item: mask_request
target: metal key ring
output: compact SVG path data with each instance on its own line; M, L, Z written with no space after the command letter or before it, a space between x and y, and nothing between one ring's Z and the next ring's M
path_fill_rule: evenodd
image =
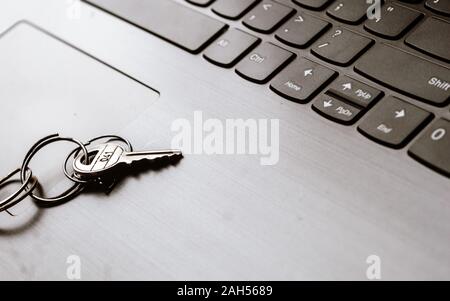
M83 143L73 138L60 137L59 134L54 134L43 138L33 145L27 154L22 164L20 172L20 178L22 183L26 183L25 173L31 160L36 154L39 150L48 145L55 142L62 141L66 141L74 143L78 145L84 153L88 161L88 151ZM74 197L80 193L84 189L84 185L80 183L76 183L70 188L65 191L58 196L49 198L38 196L32 192L32 189L25 188L29 191L30 196L37 201L49 204L52 203L58 203L66 201Z
M64 163L63 168L64 173L66 177L72 181L77 183L84 184L90 183L93 181L82 180L77 178L69 173L67 168L67 164L72 156L76 157L81 149L79 147L75 149L67 156L67 157ZM106 139L108 138L110 139L106 141L108 142L113 141L120 141L126 144L128 148L128 151L133 151L133 148L130 142L126 139L122 137L115 135L102 135L104 136L99 136L88 141L85 145L85 146L89 146L90 145L94 142L102 139Z
M32 176L32 172L29 168L25 171L28 175L25 180L21 187L15 192L0 202L0 212L6 211L10 208L17 204L27 197L35 188L37 183L37 179ZM0 189L15 175L22 170L19 167L4 178L0 180ZM24 195L21 193L25 191ZM31 180L33 180L31 184L30 183Z

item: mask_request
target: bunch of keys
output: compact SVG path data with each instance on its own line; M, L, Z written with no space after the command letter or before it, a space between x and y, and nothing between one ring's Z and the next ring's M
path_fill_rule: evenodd
M182 152L179 150L158 150L134 152L130 142L122 137L114 135L109 135L97 137L86 143L82 143L76 139L61 137L57 134L45 137L34 144L25 157L21 167L16 170L3 179L0 179L0 189L8 183L13 181L11 178L16 174L20 174L21 187L8 197L0 201L0 212L5 211L11 214L8 209L14 206L28 196L32 197L36 201L45 206L53 206L68 201L80 193L89 185L99 185L103 187L107 184L109 184L108 188L110 191L119 178L123 177L127 171L127 167L134 166L139 163L168 164L173 163L182 158ZM60 195L53 197L45 197L35 194L33 191L39 184L37 179L32 174L29 164L31 160L39 150L48 145L60 141L71 142L78 145L67 157L63 166L63 170L66 177L75 183L74 185ZM67 167L68 163L73 158L72 168L74 172L69 172ZM109 139L104 143L97 144L98 140ZM126 148L120 144L126 144Z
M88 149L89 155L94 155L90 164L85 164L85 157L83 153L80 153L75 159L73 163L73 169L77 178L82 181L95 182L100 181L105 178L110 178L115 176L118 172L123 171L125 167L145 161L154 163L163 161L164 160L169 161L174 158L178 158L182 157L182 152L179 150L166 150L144 151L137 152L127 151L117 143L109 142L110 143L100 144Z

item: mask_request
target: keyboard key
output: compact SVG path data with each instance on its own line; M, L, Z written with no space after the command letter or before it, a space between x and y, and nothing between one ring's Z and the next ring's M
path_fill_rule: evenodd
M412 146L409 152L410 155L422 163L443 174L450 177L450 121L444 119L440 119L433 123L419 138Z
M355 66L355 71L371 79L398 91L437 106L445 106L450 99L450 69L446 68L403 51L384 44L377 44L362 57L358 61Z
M217 0L217 2L213 5L212 10L215 13L225 18L234 19L238 19L243 16L243 14L247 12L252 6L258 2L258 0Z
M365 26L364 26L366 30L374 34L385 38L392 39L397 39L401 37L409 29L423 16L420 12L407 8L403 6L392 4L390 4L383 7L380 19L374 19L366 21Z
M261 84L266 82L269 80L295 56L294 54L270 43L265 42L259 46L242 60L236 67L236 72L245 79Z
M282 96L291 100L301 103L306 103L314 97L317 93L335 77L337 73L334 71L304 58L300 58L300 59L291 64L276 77L272 82L270 87L273 91Z
M248 27L253 30L264 33L271 33L295 11L291 8L278 3L271 1L264 1L259 4L246 15L243 21L244 25Z
M354 123L357 119L361 113L361 109L351 105L339 100L328 94L324 94L314 102L312 106L313 110L325 117L331 120L339 123L348 125Z
M416 30L409 35L405 41L406 44L417 49L418 50L450 63L450 23L434 18L427 18Z
M450 16L450 1L446 0L428 0L425 2L425 6L429 9L435 12L446 16Z
M432 118L432 114L420 108L394 97L389 97L382 100L370 111L366 117L358 127L359 131L368 137L380 143L393 148L401 148Z
M336 29L328 33L315 43L311 50L313 54L324 60L338 65L345 66L350 64L365 50L373 43L373 40L348 30L341 28L336 28Z
M243 32L237 29L229 29L225 34L220 37L212 44L207 48L203 55L209 61L220 66L228 68L236 64L239 60L244 55L251 49L259 43L260 39Z
M327 22L304 13L300 13L291 18L289 22L282 26L277 32L275 36L277 39L290 46L300 48L306 48L331 25Z
M310 9L319 10L323 8L323 7L331 2L331 0L293 0L293 2L301 6L303 6Z
M200 6L207 6L211 4L214 0L185 0L192 4Z
M383 95L382 91L381 91L359 81L353 79L346 76L343 76L333 82L328 91L328 92L338 96L348 101L361 107L366 108L370 106Z
M367 11L370 6L365 0L341 0L334 2L332 6L327 10L327 14L336 19L342 22L352 24L358 24L362 22L366 17Z
M85 0L88 2L117 16L174 44L192 53L198 53L223 30L227 27L225 24L202 14L190 8L171 1L163 0L154 0L150 1L142 0ZM178 26L175 24L183 24L183 26ZM177 23L173 23L175 19Z

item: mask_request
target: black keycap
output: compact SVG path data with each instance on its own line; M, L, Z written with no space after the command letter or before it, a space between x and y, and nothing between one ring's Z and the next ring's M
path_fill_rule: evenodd
M333 82L328 91L328 92L343 98L348 101L361 107L366 108L373 104L384 94L379 90L361 82L353 79L346 76L343 76Z
M245 17L243 21L243 24L253 30L264 33L268 33L272 32L283 22L292 14L295 13L293 9L278 3L271 1L263 1L250 11Z
M373 43L373 40L343 28L337 28L329 32L315 43L311 50L312 53L322 59L335 64L343 66L346 66L350 64L365 50Z
M203 55L209 61L220 66L228 68L236 64L239 60L244 55L251 49L259 43L260 39L243 32L237 29L230 29L206 49Z
M384 6L381 12L381 18L377 19L367 20L365 24L365 29L372 33L388 39L397 39L407 32L423 15L419 12L399 5L394 4L390 4Z
M304 13L299 13L290 19L290 21L283 25L277 32L275 36L276 38L284 43L293 47L302 48L308 47L311 43L325 31L331 24L323 20L316 18Z
M371 79L398 91L437 106L444 106L450 99L450 70L444 67L384 44L378 44L372 48L362 57L358 61L355 66L355 71Z
M359 24L365 19L367 15L367 11L370 6L365 0L340 0L335 2L327 9L327 14L336 19L342 22L353 24Z
M444 119L440 119L433 123L414 143L409 151L410 155L424 164L445 175L450 177L450 121Z
M234 19L238 19L242 16L255 4L260 0L217 0L217 2L213 5L212 10L215 13L225 18Z
M315 101L312 106L313 110L325 117L331 120L339 123L348 125L354 123L358 119L361 112L361 109L339 100L332 96L327 94L324 94Z
M142 0L86 0L86 1L115 15L133 24L158 36L169 41L182 48L193 53L198 53L226 27L223 23L202 14L190 8L171 1L163 0L154 0L150 1Z
M418 131L429 121L432 116L430 113L420 108L394 97L388 97L380 101L368 114L358 127L359 131L368 137L380 143L393 148L400 148L410 141L417 131Z
M237 73L244 78L257 83L264 83L269 80L295 56L294 54L270 43L265 42L259 46L248 55L237 65L236 70Z
M207 6L211 4L214 0L185 0L192 4L200 6Z
M334 71L304 58L300 58L300 59L291 64L276 77L272 82L270 88L278 94L291 100L301 103L305 103L312 99L318 92L335 77L337 73Z
M425 4L426 7L431 10L435 12L446 16L450 16L450 1L446 0L427 0Z
M418 50L450 63L450 23L434 18L427 18L416 30L409 35L405 41L406 44L417 49Z
M323 8L326 5L332 1L330 0L293 0L293 2L299 5L310 9L319 10Z

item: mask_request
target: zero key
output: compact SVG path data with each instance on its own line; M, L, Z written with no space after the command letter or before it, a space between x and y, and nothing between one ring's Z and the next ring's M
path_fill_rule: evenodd
M410 156L411 156L420 162L441 173L449 177L450 177L450 120L439 119L430 126L419 138L412 146L409 152Z

